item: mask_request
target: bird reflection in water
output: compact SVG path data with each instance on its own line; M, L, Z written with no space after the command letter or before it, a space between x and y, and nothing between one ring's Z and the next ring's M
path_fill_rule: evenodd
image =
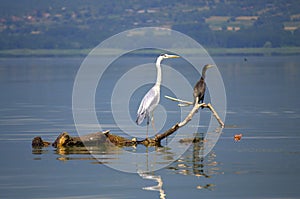
M222 174L218 166L220 164L214 159L216 158L216 154L214 152L210 152L207 156L203 157L204 149L204 144L205 140L203 140L203 135L199 134L197 134L195 138L192 142L193 142L192 145L185 154L170 166L167 168L174 171L175 173L183 175L191 175L200 178L204 177L205 178L211 178L213 175ZM201 189L212 190L215 186L214 184L210 183L209 184L201 185L196 186L196 189Z
M144 179L152 180L158 183L156 186L143 187L143 190L154 191L158 191L160 195L160 199L165 199L166 197L165 190L164 192L162 185L163 187L163 182L161 176L157 176L152 174L146 173L139 173L141 172L137 173Z
M219 168L219 163L215 160L217 155L213 152L209 153L207 156L203 157L204 149L204 141L203 134L197 134L193 141L191 146L187 152L179 159L166 168L173 171L177 174L195 176L200 179L204 178L210 179L213 175L222 174ZM166 194L163 188L163 182L161 176L152 174L148 172L140 172L138 173L143 179L152 180L158 183L156 186L143 187L143 190L152 191L159 191L161 199L166 199ZM208 190L213 191L216 184L210 183L206 183L204 184L199 184L195 186L196 189L201 190ZM190 144L189 142L185 144Z

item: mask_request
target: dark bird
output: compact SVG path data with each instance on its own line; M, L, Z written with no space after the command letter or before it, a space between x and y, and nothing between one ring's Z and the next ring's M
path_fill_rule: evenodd
M206 70L209 68L214 66L215 65L208 64L204 66L202 70L202 75L199 81L195 84L194 89L194 94L193 92L194 100L194 104L199 103L203 103L204 99L205 92L206 88L205 78Z

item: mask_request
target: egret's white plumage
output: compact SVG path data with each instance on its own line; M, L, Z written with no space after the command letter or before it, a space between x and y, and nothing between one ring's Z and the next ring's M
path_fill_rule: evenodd
M146 117L149 117L150 115L154 110L158 104L160 100L160 87L159 85L155 85L153 88L148 91L142 100L138 110L137 113L137 124L140 125Z

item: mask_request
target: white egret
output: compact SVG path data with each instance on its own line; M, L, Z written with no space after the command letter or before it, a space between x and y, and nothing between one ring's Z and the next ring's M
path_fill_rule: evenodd
M149 120L151 119L153 129L155 130L154 125L153 112L154 110L157 106L160 100L160 87L162 78L161 65L162 60L170 58L177 58L180 56L176 55L161 54L157 59L156 62L157 73L157 77L155 85L148 91L142 100L138 109L136 122L139 126L142 123L145 118L147 118L147 139L148 137L148 132Z

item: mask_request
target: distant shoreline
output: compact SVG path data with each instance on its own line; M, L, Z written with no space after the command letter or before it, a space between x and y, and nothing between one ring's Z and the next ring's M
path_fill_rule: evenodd
M296 55L300 55L300 47L283 47L279 48L206 48L207 52L212 56L281 56ZM91 49L10 49L6 50L0 50L0 57L84 57L88 55ZM148 50L136 52L133 54L140 55L150 55L159 53L161 51L153 49L154 50ZM107 49L104 53L98 54L100 55L107 56L111 55L112 56L120 53L121 51L117 49ZM192 49L176 49L177 52L180 51L184 52L186 54L198 54Z

